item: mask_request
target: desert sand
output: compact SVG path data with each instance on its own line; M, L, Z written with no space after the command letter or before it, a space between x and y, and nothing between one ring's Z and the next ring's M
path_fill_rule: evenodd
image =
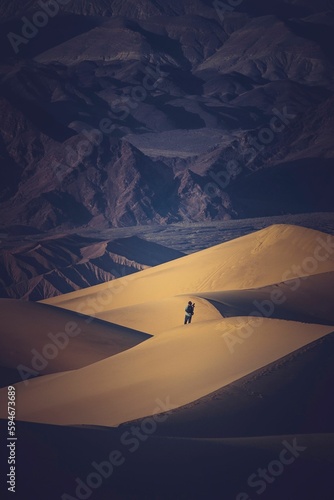
M83 367L129 348L147 339L149 335L117 325L106 324L102 321L94 321L94 328L91 327L91 318L86 318L70 311L51 307L43 304L7 299L0 299L1 322L0 331L0 365L4 367L15 368L19 365L33 368L32 364L34 357L39 366L38 371L42 374L58 372ZM42 358L46 359L44 364Z
M69 426L83 425L84 439L91 443L92 426L121 427L135 420L144 425L151 416L166 439L160 446L191 453L193 448L209 457L212 468L204 474L205 482L218 470L213 464L220 457L226 466L230 453L235 453L234 468L241 449L250 443L249 454L258 457L261 449L273 450L292 429L297 435L301 427L284 425L265 426L271 407L263 403L270 397L281 402L280 387L289 385L289 377L296 377L304 399L308 393L303 380L311 392L315 390L306 365L317 357L317 367L331 347L320 350L333 331L332 293L334 288L334 238L316 231L292 226L278 225L115 281L26 306L24 323L15 330L15 342L21 346L16 353L11 346L7 354L12 355L11 366L21 359L28 363L31 345L43 349L43 330L60 330L62 321L81 321L85 326L85 336L78 335L64 352L67 362L54 360L54 375L46 375L16 384L18 402L17 417L33 435L44 427L29 427L30 423ZM327 464L333 457L318 433L327 431L329 443L334 431L330 424L316 425L312 419L303 442L312 442L311 461L316 459L317 449ZM160 438L153 436L151 446L153 455L145 454L145 464L157 460L162 464L167 462L177 476L174 465L158 452ZM184 308L188 300L196 301L195 314L191 325L183 325ZM245 399L243 387L255 387L258 380L267 380L269 374L271 382L264 392L249 388ZM201 420L209 430L211 417L214 443L207 440L207 431L201 432ZM321 384L326 375L324 362L319 373L314 371L314 380ZM242 425L245 408L254 418L250 426ZM226 409L220 404L218 414L214 406L221 398L220 394L225 394ZM252 442L238 442L245 427ZM259 441L261 423L271 431ZM224 416L226 433L220 426L217 415ZM6 388L0 391L1 408L6 398ZM289 368L298 366L303 376L299 379L295 368L289 375ZM231 437L231 444L218 441L225 436ZM180 442L167 440L176 435L180 436ZM142 455L134 455L134 467ZM228 422L239 422L238 426L233 429ZM245 469L249 470L250 462L245 458ZM316 407L324 411L324 404L319 402ZM171 415L167 423L161 414ZM235 491L229 482L226 491ZM234 385L248 379L247 385ZM327 387L323 395L318 397L328 398ZM202 435L201 442L196 444L196 437ZM190 433L192 440L182 439ZM2 408L1 419L7 416ZM16 304L18 314L22 304Z
M77 335L60 354L71 359L63 368L72 370L61 377L33 380L17 386L20 403L18 418L23 420L59 424L78 424L113 425L160 412L155 401L168 399L173 409L202 397L332 332L333 316L330 305L330 295L334 269L334 253L329 245L333 238L319 232L298 227L278 225L141 272L124 278L48 300L43 304L25 304L24 318L26 326L31 316L33 334L25 335L25 329L16 330L16 342L21 335L26 342L20 344L23 351L30 351L32 346L41 351L45 339L40 331L51 327L61 329L65 317L56 315L91 314L90 319L81 316L81 322L85 324L86 335ZM197 302L192 325L183 325L183 310L189 298ZM108 323L112 343L123 342L123 346L117 350L101 345L101 327L105 336ZM127 347L143 340L145 333L156 336L121 353L128 339ZM87 366L73 371L86 361ZM96 318L101 318L106 321L101 324ZM89 337L90 345L83 346Z
M181 295L201 292L251 289L271 285L302 276L314 275L334 271L334 248L328 248L327 239L333 243L333 237L317 231L289 225L275 225L257 232L210 248L152 268L136 274L90 288L49 299L43 302L91 315L105 314L109 310L141 304L154 300L160 300Z
M17 385L17 396L20 402L18 418L29 421L68 425L87 424L117 426L123 422L158 413L165 408L158 405L158 401L167 402L166 410L173 409L200 398L246 375L331 332L333 327L264 319L260 327L251 327L249 338L243 339L238 334L238 328L247 327L248 320L239 323L240 317L228 320L205 322L191 325L191 329L186 325L150 340L124 353L53 379L31 381L28 387ZM224 338L225 332L229 336Z

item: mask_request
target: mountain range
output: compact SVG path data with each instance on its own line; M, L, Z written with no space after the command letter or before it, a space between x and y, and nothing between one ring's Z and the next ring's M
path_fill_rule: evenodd
M207 0L133 1L100 0L93 3L84 0L54 1L47 8L43 1L0 2L2 56L0 62L0 155L3 167L3 178L0 189L0 218L2 227L20 224L41 230L66 229L86 226L97 228L225 220L311 212L334 212L332 189L334 185L332 140L334 125L333 4L326 1L273 1L212 2Z
M7 298L36 301L40 300L112 280L184 256L182 252L167 248L161 245L143 240L135 236L108 240L84 237L76 234L66 235L52 236L39 236L39 241L28 241L3 250L0 256L0 297Z

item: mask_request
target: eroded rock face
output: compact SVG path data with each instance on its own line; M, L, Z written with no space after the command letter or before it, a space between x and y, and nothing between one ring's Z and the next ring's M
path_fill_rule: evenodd
M112 280L184 256L182 252L151 242L146 241L136 236L107 240L80 236L74 233L70 235L62 235L50 237L46 235L39 235L38 242L25 242L2 251L0 255L0 297L37 301Z
M62 6L53 16L49 15L46 26L37 28L33 23L42 7L39 2L0 2L0 11L3 21L1 39L5 48L1 66L0 106L2 118L0 125L0 151L3 176L0 189L0 225L22 224L45 230L56 228L126 226L155 223L164 224L180 221L202 221L316 211L333 210L333 84L333 10L328 2L265 2L242 2L236 7L224 9L223 3L175 1L109 1L97 2L74 1Z

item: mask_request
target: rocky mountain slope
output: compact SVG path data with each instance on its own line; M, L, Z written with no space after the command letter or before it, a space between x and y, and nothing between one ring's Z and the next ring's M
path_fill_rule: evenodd
M57 237L39 236L39 242L34 243L31 241L2 251L0 255L0 298L17 298L25 300L40 300L87 287L92 285L106 282L183 256L183 253L152 242L148 242L136 236L111 240L98 240L74 234L70 235L61 235Z
M332 2L300 0L266 2L257 0L241 2L235 9L228 3L206 1L99 0L93 4L84 0L72 0L50 14L41 14L41 3L32 0L24 2L0 2L2 55L0 67L0 153L3 175L0 191L0 225L22 224L45 230L55 228L127 226L153 223L166 224L180 221L195 222L307 212L333 211L334 151L332 143L334 90L333 39L334 10Z

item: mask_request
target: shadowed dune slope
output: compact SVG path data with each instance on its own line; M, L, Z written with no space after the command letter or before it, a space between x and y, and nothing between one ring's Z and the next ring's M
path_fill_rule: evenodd
M200 299L207 299L225 317L256 315L267 317L321 324L334 325L333 293L334 289L334 273L330 272L295 279L269 286L250 290L209 292L199 294Z
M108 323L79 315L71 311L64 310L43 304L27 302L9 299L0 299L1 320L0 331L0 365L12 369L20 365L33 369L40 374L53 373L82 367L116 354L133 346L151 337L144 333Z
M89 474L97 471L92 465L92 461L97 465L105 463L113 452L117 451L118 465L113 468L111 476L101 479L99 488L94 489L94 497L100 500L171 500L210 499L235 498L242 492L248 492L252 499L259 487L248 485L249 474L255 473L259 467L265 467L283 454L289 464L284 465L284 472L270 484L264 483L267 489L261 497L267 500L297 499L312 500L319 498L329 500L333 499L333 485L331 481L331 471L333 467L332 449L334 444L334 434L303 434L227 439L197 439L149 436L145 443L135 439L138 446L134 453L133 446L124 444L124 431L116 429L64 427L17 422L23 449L34 449L35 460L27 461L22 454L18 456L18 467L21 471L19 484L24 484L24 489L19 489L16 495L19 500L30 498L54 500L61 498L78 498L75 493L79 480L85 483ZM0 425L5 432L5 422L0 420ZM295 457L290 450L295 448Z

